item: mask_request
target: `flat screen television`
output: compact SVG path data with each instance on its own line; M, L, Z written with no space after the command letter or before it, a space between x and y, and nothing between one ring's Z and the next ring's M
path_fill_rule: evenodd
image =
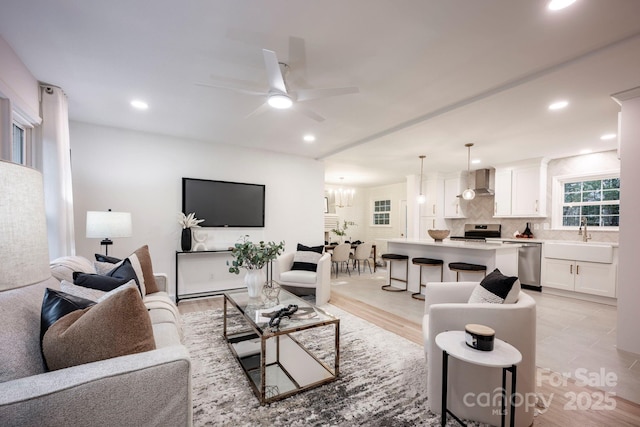
M205 227L264 227L265 209L265 185L211 180L187 178L182 177L182 212L188 214L194 211L196 218L205 220L199 225Z

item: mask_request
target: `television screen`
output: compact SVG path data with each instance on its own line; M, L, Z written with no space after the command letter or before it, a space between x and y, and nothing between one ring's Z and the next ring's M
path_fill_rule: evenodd
M205 227L264 227L265 203L265 185L198 179L182 178L182 211L187 215L194 211L196 218L205 220L199 225Z

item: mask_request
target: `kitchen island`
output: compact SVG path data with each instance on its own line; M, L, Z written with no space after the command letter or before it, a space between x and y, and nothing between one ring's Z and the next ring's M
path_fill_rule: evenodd
M408 290L412 292L418 292L419 286L419 268L411 263L413 257L423 257L439 259L443 260L443 281L456 281L456 273L449 270L448 264L452 262L463 262L487 266L487 274L497 268L505 275L518 276L518 252L519 244L507 244L500 242L483 242L453 241L446 239L440 243L430 239L413 239L399 238L387 240L388 246L388 253L400 254L409 256ZM423 283L440 281L440 271L436 268L423 268ZM480 281L484 276L480 273L460 273L460 281ZM404 269L394 268L394 276L403 277Z

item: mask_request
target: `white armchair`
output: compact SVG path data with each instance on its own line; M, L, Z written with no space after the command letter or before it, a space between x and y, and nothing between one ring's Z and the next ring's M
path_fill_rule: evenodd
M517 380L516 391L518 395L515 420L517 426L530 426L533 422L535 403L536 367L535 363L536 341L536 309L535 300L524 292L520 292L517 303L511 304L466 303L477 283L473 282L452 282L450 283L427 283L425 295L425 313L422 326L425 352L428 370L427 389L429 409L435 413L441 413L442 361L442 350L435 344L435 337L441 332L451 330L464 330L465 325L471 323L483 324L495 330L496 337L516 347L522 354L522 361L517 366ZM460 418L498 425L500 421L499 391L501 384L501 373L499 369L483 367L466 363L449 357L449 391L448 408ZM487 399L492 406L486 405Z
M326 304L330 298L331 253L324 253L318 262L316 272L299 270L291 270L293 264L295 252L282 254L274 263L274 274L273 278L284 288L298 295L315 294L316 301L316 305Z

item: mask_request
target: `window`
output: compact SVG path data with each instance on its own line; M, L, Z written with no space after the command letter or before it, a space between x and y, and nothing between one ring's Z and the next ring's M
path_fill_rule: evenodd
M580 227L581 218L585 218L589 227L619 227L620 178L619 173L614 175L575 178L562 180L560 184L562 189L562 227Z
M373 225L390 225L391 200L376 200L374 202Z
M11 161L15 163L22 164L26 164L26 132L24 128L13 122L12 144L11 155Z

